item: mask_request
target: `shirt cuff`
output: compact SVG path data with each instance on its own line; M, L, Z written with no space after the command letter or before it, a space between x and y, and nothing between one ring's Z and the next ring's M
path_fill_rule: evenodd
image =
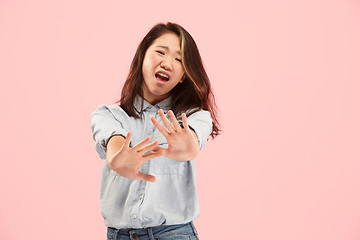
M190 129L192 129L195 133L198 139L199 146L199 150L201 150L207 143L207 141L212 131L212 121L211 116L209 112L204 110L203 110L196 112L189 116L187 120L188 120L188 124Z
M106 155L107 147L108 142L112 136L117 135L122 135L125 139L127 134L124 130L120 129L122 130L118 130L110 132L107 136L107 137L100 141L97 141L95 144L95 149L99 155L100 158L102 159L106 159Z

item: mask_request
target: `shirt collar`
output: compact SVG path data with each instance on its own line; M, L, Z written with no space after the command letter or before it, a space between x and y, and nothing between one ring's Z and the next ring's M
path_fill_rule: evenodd
M168 97L159 102L154 105L152 105L144 99L139 95L138 94L135 98L134 105L135 108L140 114L141 110L145 110L148 108L150 109L154 107L158 109L163 109L165 112L171 109L172 103L172 97L171 95ZM142 109L141 107L142 101L143 103Z

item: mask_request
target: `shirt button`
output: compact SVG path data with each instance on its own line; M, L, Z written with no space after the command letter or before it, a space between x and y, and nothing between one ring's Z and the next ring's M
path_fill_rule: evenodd
M135 214L131 216L133 217L131 218L136 219L136 215Z

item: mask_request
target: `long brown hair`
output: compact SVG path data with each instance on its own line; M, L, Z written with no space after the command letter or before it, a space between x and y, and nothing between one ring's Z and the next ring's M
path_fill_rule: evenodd
M211 135L213 139L220 134L219 123L217 119L217 109L214 96L209 79L204 68L197 46L193 38L184 28L177 24L169 22L166 24L161 23L154 26L148 33L141 42L138 47L132 62L128 76L123 86L120 99L116 102L126 111L128 115L137 118L141 118L141 112L139 116L134 108L134 102L137 95L143 96L142 86L143 82L142 67L144 56L149 46L159 37L165 33L172 32L179 36L181 44L180 50L182 61L182 65L185 72L185 79L181 84L177 84L171 91L172 99L172 110L176 116L180 116L182 112L184 112L190 109L195 109L189 115L202 109L210 112L213 123L213 129Z

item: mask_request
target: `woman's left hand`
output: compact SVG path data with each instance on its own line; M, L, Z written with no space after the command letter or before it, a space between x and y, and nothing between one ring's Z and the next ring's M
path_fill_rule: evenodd
M179 161L187 161L195 158L199 151L198 140L195 133L189 128L185 112L181 115L183 123L184 128L181 127L174 114L172 110L169 110L168 113L172 123L168 120L163 110L160 108L159 113L160 117L165 126L161 125L154 117L150 117L153 123L156 127L165 137L168 143L168 147L164 155L168 158L173 159Z

